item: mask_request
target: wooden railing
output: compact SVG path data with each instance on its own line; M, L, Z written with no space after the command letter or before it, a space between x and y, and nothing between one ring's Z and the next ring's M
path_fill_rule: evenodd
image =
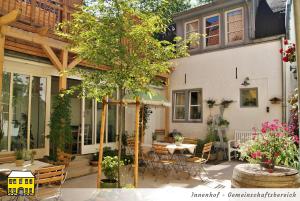
M46 27L50 30L54 30L56 25L64 20L70 20L71 13L75 10L74 8L75 4L80 4L82 0L0 0L0 15L4 15L17 8L21 9L21 14L18 20L20 22L23 24L35 27Z

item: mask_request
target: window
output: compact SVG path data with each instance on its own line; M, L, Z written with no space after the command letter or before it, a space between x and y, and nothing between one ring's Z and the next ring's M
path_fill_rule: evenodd
M190 91L189 94L189 120L201 120L201 104L202 96L200 91Z
M185 25L185 39L189 39L189 38L192 34L199 33L199 21L197 20L193 20L195 21L187 22ZM189 48L192 49L198 48L198 44L194 43L195 44L191 44L190 43Z
M220 16L218 15L213 15L215 16L211 16L204 18L204 25L205 35L205 40L204 44L206 47L210 46L219 45L220 41Z
M29 189L29 193L32 193L32 189L30 187Z
M185 92L176 92L174 98L175 98L174 113L175 117L173 118L176 120L185 120Z
M22 179L19 179L19 184L22 184Z
M240 90L240 103L241 107L258 107L258 89L256 88L245 88Z
M13 179L13 184L16 184L16 179Z
M32 184L32 179L29 179L29 183Z
M189 89L191 90L186 90L174 91L173 94L173 121L189 122L202 121L202 90L200 89Z
M226 12L225 17L226 15L226 39L227 43L232 43L238 41L242 41L244 38L244 26L243 11L242 7L237 9Z
M12 184L12 181L14 180L10 179L9 180L9 184Z
M28 179L25 179L25 184L28 184Z

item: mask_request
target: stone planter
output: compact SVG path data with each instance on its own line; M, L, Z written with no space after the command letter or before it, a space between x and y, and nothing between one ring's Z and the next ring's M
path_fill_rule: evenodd
M209 159L211 161L213 161L217 159L217 153L211 153Z
M274 171L271 173L265 170L262 170L259 164L240 164L235 167L233 172L232 179L231 183L233 188L300 188L300 178L299 174L297 170L291 168L275 166Z
M117 180L102 179L100 182L100 187L103 188L116 188L118 187L118 183Z
M98 161L90 161L90 165L94 167L97 167L98 165Z
M217 154L217 160L219 161L223 161L224 159L224 152L222 151L218 151Z

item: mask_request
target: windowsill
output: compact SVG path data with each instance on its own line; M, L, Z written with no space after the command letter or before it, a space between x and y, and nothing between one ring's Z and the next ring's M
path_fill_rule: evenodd
M203 120L172 120L172 123L203 123Z

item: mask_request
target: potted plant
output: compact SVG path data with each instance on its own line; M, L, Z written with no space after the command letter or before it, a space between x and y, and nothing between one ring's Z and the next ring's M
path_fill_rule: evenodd
M217 101L211 98L210 97L207 101L206 99L206 102L209 108L213 108L214 104L215 105L216 102Z
M218 122L218 126L222 129L224 129L228 128L228 127L230 123L229 121L221 117Z
M230 104L234 102L235 101L231 100L222 99L221 103L219 104L225 108L228 108Z
M281 165L294 168L299 168L299 152L297 146L299 139L297 135L292 135L289 127L284 124L280 123L279 120L275 120L272 122L266 122L262 124L261 134L257 134L256 131L253 134L254 138L241 146L241 158L246 160L251 163L256 163L261 165L262 169L265 169L272 173L276 165Z
M124 165L123 161L120 161L120 164L117 156L112 157L110 156L105 156L102 162L102 170L104 174L106 177L106 179L102 179L101 182L100 187L103 188L117 188L117 181L118 169L119 165L120 167Z
M274 97L269 100L272 104L277 104L281 102L281 99L276 97Z
M173 136L175 143L177 146L181 145L184 139L185 138L181 135L177 134L178 135Z
M16 157L16 159L15 163L17 167L22 166L23 166L24 162L24 154L23 149L17 149L15 153Z
M91 160L90 161L90 165L94 167L97 167L98 165L99 153L97 152L98 153L94 153L92 156Z
M31 164L34 164L35 155L38 153L34 150L33 150L30 152L30 156Z

